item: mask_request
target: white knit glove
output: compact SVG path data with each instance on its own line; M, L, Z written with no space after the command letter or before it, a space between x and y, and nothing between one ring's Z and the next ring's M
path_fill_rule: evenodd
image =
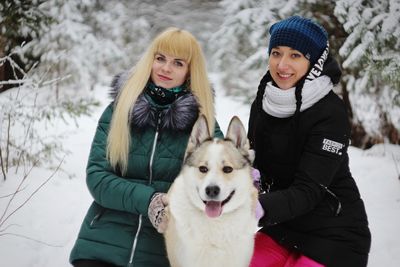
M164 233L168 225L168 217L166 213L165 208L168 204L167 194L163 193L156 193L152 196L148 209L148 216L150 221L154 227L160 233Z

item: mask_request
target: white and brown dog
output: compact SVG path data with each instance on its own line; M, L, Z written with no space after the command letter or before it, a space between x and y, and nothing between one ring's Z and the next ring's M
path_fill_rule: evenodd
M257 221L255 212L257 197L257 191L253 184L251 173L251 164L255 154L250 150L245 130L241 122L237 117L233 117L229 125L225 140L213 139L210 134L205 117L201 115L193 127L183 166L179 176L177 177L168 193L169 203L167 210L169 221L165 234L168 257L173 267L219 267L223 266L236 267L248 267L252 255L254 244L254 235L257 228Z

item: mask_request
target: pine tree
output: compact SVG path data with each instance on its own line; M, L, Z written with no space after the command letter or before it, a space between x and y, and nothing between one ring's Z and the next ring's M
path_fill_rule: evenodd
M335 15L343 26L348 35L339 51L340 55L344 60L342 66L347 74L344 78L353 108L353 120L354 130L356 144L365 147L387 140L393 143L400 143L400 109L399 105L400 75L400 27L400 0L382 1L376 0L362 1L342 0L336 2Z
M95 1L86 1L82 2L57 0L49 0L41 6L41 10L47 15L52 17L56 21L46 31L41 34L41 38L36 38L24 47L25 54L31 54L40 59L40 63L35 71L35 75L44 76L45 79L50 80L57 79L59 83L55 83L56 98L60 98L60 91L64 89L63 97L84 94L84 89L89 89L101 77L103 68L99 67L104 64L104 59L108 59L113 55L118 55L119 52L113 43L106 39L101 39L96 36L92 27L85 20L85 15L89 16L94 7ZM71 90L67 90L68 85ZM75 93L80 90L80 94Z
M42 12L40 8L44 1L44 0L5 0L0 2L0 59L10 56L0 65L0 81L17 80L23 76L23 72L27 71L34 65L37 60L30 55L25 55L25 61L21 61L21 55L15 52L15 50L36 38L40 37L43 30L52 22L51 18ZM0 88L0 92L1 92L15 85L16 84L3 84ZM13 71L12 64L16 64L23 69Z
M267 32L269 23L277 19L277 15L273 12L274 8L277 9L283 4L273 6L273 1L265 1L243 0L235 1L223 0L220 4L223 11L224 21L217 31L212 36L209 42L213 44L213 54L212 61L214 70L220 72L222 82L228 94L239 95L248 95L250 99L255 93L256 84L262 75L266 70L267 48Z

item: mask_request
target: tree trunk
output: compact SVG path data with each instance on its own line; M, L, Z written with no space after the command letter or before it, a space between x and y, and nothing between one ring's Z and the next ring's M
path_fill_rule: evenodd
M0 58L4 58L6 54L5 52L5 48L6 42L4 37L2 36L0 36ZM0 66L0 81L5 81L5 68L6 62L3 62ZM0 84L0 94L3 90L4 92L4 86L1 86Z

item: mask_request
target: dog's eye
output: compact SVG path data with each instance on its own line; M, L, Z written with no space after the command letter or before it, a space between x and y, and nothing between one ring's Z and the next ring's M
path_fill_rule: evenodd
M201 173L204 173L208 172L208 168L205 166L201 166L200 165L199 170Z
M233 170L233 168L229 166L224 166L222 170L223 170L224 173L231 173Z

